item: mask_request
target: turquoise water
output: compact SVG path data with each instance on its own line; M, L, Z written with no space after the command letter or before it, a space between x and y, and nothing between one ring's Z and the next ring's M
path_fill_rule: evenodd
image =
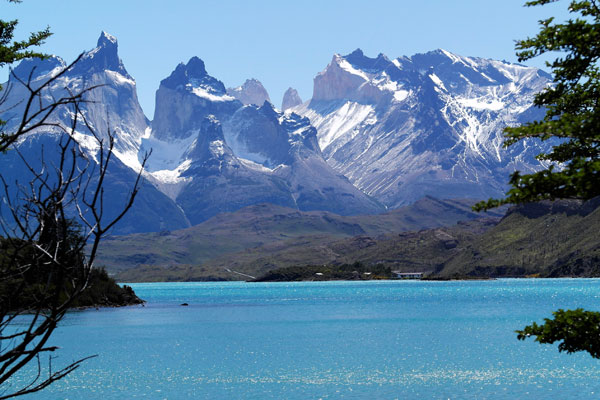
M600 280L557 279L553 280L508 280L465 282L431 282L409 281L296 283L175 283L133 284L135 291L148 302L146 306L82 311L69 314L54 336L54 343L62 347L54 368L90 354L99 354L71 375L43 392L26 398L59 399L123 399L136 398L169 399L517 399L591 399L600 397L600 362L585 354L568 355L557 351L556 346L517 341L514 331L535 320L539 321L556 309L582 307L600 310Z

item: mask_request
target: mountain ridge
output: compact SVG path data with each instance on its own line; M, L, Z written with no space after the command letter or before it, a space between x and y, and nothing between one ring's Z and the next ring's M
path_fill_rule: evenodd
M533 95L550 84L550 76L541 70L487 59L463 57L441 50L391 60L382 54L371 59L358 49L345 56L335 54L328 66L314 78L313 99L291 109L309 118L319 133L319 143L326 159L332 167L349 178L355 185L391 208L410 203L425 195L444 198L455 197L500 197L506 192L508 176L516 169L529 173L545 166L534 157L550 144L531 140L503 149L503 127L533 120L544 113L533 108Z
M483 198L502 194L508 173L519 167L528 172L542 166L531 161L541 146L532 142L504 153L501 149L501 125L532 118L531 95L547 83L548 77L537 70L490 60L457 56L442 50L392 60L382 54L370 59L359 49L345 56L336 54L327 68L316 76L313 99L282 112L268 102L268 95L258 80L249 80L237 90L227 89L224 83L209 74L203 61L194 55L187 63L180 63L161 83L156 94L156 107L153 120L149 121L139 106L135 83L119 57L117 39L103 31L95 48L85 53L80 60L53 89L57 95L66 87L74 89L102 85L92 92L85 112L93 129L103 135L110 131L115 134L116 181L122 188L132 177L123 167L138 172L145 152L154 149L143 175L145 201L139 202L142 207L122 233L136 231L134 220L145 217L150 220L142 230L184 227L199 223L221 212L232 211L253 204L269 202L303 210L325 210L344 215L373 214L408 204L428 195L440 198L461 197ZM36 66L36 78L49 77L66 64L59 57L44 60L25 60L14 69L17 74L25 74ZM230 93L260 92L262 104L245 104ZM93 157L95 152L89 131L77 132L81 147ZM154 202L162 204L161 209L175 216L172 220L149 210ZM1 117L18 116L18 107ZM298 100L290 90L290 101L298 104ZM59 119L68 120L69 113L61 113Z

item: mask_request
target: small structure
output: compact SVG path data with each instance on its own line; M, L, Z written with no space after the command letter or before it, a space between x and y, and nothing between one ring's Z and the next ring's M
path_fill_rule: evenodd
M422 272L406 272L394 271L392 272L397 275L395 276L400 279L422 279L424 273Z

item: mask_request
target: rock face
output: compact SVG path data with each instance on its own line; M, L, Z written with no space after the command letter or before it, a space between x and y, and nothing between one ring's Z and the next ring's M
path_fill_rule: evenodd
M57 98L65 95L67 87L75 93L86 88L98 86L86 94L87 102L81 104L88 123L101 138L105 139L109 128L115 135L115 155L112 159L104 187L106 202L104 212L106 217L114 217L121 208L132 187L139 169L138 154L142 137L148 127L148 121L142 111L137 99L135 82L127 72L118 56L116 39L103 31L96 48L84 54L75 66L53 82L44 101L53 96ZM184 215L174 202L143 178L140 191L136 199L135 205L115 227L112 233L116 234L155 231L166 229L179 229L189 225ZM59 128L45 127L25 137L19 145L20 152L37 170L41 170L42 156L47 166L59 165L58 146L63 133ZM31 74L33 86L40 85L57 74L67 64L57 56L44 60L34 59L22 61L14 70L18 77L27 79ZM2 86L12 88L5 103L17 106L2 114L1 118L8 121L6 131L11 132L23 112L22 100L26 95L26 89L11 76L8 83ZM0 157L0 170L4 178L11 182L27 183L33 178L15 152L10 151ZM92 164L98 159L98 149L87 128L81 122L74 136ZM56 110L48 122L71 127L71 111L63 107Z
M253 104L244 106L242 102L225 92L223 83L207 74L203 62L194 57L186 64L180 64L168 79L163 80L157 94L156 113L149 135L142 140L141 150L153 149L153 157L147 169L155 185L178 204L192 224L197 224L220 212L233 211L246 206L265 202L305 210L327 210L342 214L356 214L382 211L384 207L357 189L344 177L335 172L325 161L318 146L316 131L307 119L295 114L281 114L266 100L259 106Z
M234 88L227 88L227 94L235 98L240 101L245 105L262 105L265 101L269 102L271 101L269 97L268 93L260 81L253 78L245 81L244 85Z
M169 77L160 82L160 86L156 94L156 104L154 118L152 124L152 137L164 141L171 141L184 139L199 129L201 124L205 117L212 115L219 119L229 116L238 108L243 105L233 97L227 94L224 84L206 73L204 62L196 57L192 57L187 64L180 63Z
M302 101L297 91L291 87L286 90L286 91L283 96L282 105L282 110L284 111L288 109L302 104Z
M503 148L502 128L542 117L543 112L532 105L534 95L551 83L551 76L538 69L491 60L458 56L444 50L390 60L383 53L374 58L366 57L359 49L346 56L335 55L328 67L314 78L313 99L291 110L307 117L317 129L320 148L329 164L359 188L392 208L413 202L426 195L442 198L485 198L504 195L509 174L515 170L530 172L541 168L542 164L534 158L542 149L541 143L531 140L522 142L507 149Z

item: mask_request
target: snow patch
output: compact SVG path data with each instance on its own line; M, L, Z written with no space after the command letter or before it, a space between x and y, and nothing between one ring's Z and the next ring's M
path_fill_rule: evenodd
M139 160L138 153L135 151L120 151L114 148L113 153L128 167L138 173L141 169L141 164Z
M504 108L505 104L501 101L494 99L489 101L485 101L485 99L477 98L456 98L457 102L466 107L479 110L485 110L498 111Z
M310 120L312 125L317 127L319 147L324 150L339 139L345 136L350 135L362 125L371 125L377 122L373 106L348 101L342 105L339 109L323 118L318 112L308 109L309 112L305 114Z
M232 101L236 99L231 96L225 95L227 94L218 95L211 93L203 87L193 87L192 84L188 84L185 86L192 88L192 93L199 97L215 102L221 102Z
M250 169L261 172L270 173L271 173L276 169L272 169L265 166L259 163L257 163L251 160L239 157L238 158L238 159L242 164Z
M430 79L439 87L445 91L447 92L448 91L441 80L436 74L433 73L429 75Z
M119 85L130 85L135 86L136 84L134 80L130 79L115 71L105 70L107 71L105 71L108 77L115 83Z
M261 165L270 165L271 161L264 155L260 153L250 151L247 144L239 138L239 127L233 127L227 123L223 125L223 134L227 144L236 157Z
M218 157L222 157L225 153L224 146L224 142L221 140L214 140L216 141L211 141L209 144L209 149L213 155L217 156Z
M179 165L174 169L170 169L158 170L150 173L151 177L152 176L162 183L168 184L172 184L182 182L180 181L185 181L190 178L183 178L179 175L184 171L187 170L191 164L191 160L187 159Z
M400 102L404 100L408 97L409 93L409 91L403 90L399 90L394 92L394 100Z
M102 31L102 36L112 43L115 44L117 43L117 41L116 37L104 31Z
M140 152L152 150L151 156L146 167L149 172L169 170L174 170L179 166L184 155L192 145L197 136L197 131L193 131L187 138L176 140L162 141L151 136L151 131L147 129L142 140Z
M370 80L368 76L363 72L354 68L351 64L342 57L341 56L336 54L336 58L335 59L337 63L340 67L342 69L349 73L360 77L366 81Z
M95 162L98 163L97 156L98 150L99 152L100 146L98 140L92 136L76 131L71 134L74 140L78 143L81 148L85 149L88 154L92 156Z

